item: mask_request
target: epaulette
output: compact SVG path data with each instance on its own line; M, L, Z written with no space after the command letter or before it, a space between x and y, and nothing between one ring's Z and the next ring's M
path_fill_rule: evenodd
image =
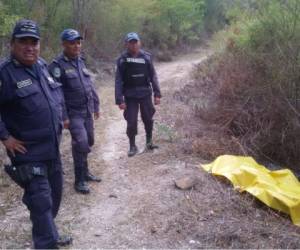
M4 58L4 59L0 61L0 70L3 68L12 61L11 57L8 57Z
M57 58L56 58L52 60L52 63L54 63L58 64L59 63Z
M84 61L86 61L86 57L82 54L78 57Z
M150 57L153 55L151 53L147 51L143 51L145 55L149 56Z
M150 60L150 62L152 58L152 54L150 52L144 51L143 52L146 58Z
M44 58L39 57L38 59L38 63L42 66L46 66L45 65L47 66L47 64L46 60L42 59Z

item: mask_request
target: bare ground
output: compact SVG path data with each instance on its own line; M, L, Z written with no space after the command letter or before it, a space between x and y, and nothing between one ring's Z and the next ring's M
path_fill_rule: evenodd
M75 193L73 186L74 182L69 133L65 131L62 149L65 177L64 196L57 224L61 233L73 235L74 241L72 248L300 248L300 229L292 224L287 216L274 212L247 195L238 193L226 182L211 176L200 169L199 165L203 160L194 155L187 155L182 150L182 138L186 135L179 129L183 123L188 123L192 116L188 107L172 98L174 93L190 81L190 73L194 65L205 59L207 52L200 50L171 62L156 64L164 97L161 105L157 109L155 131L155 140L161 147L152 153L142 152L145 136L141 125L139 129L138 143L141 153L133 158L127 158L128 142L125 134L126 124L121 113L114 104L114 89L112 78L100 83L102 115L101 120L96 122L96 144L89 159L91 171L103 178L103 182L90 184L92 193L86 196ZM0 248L31 248L31 226L27 210L21 202L21 190L17 188L0 172ZM175 188L174 180L184 176L192 176L197 178L197 184L192 190L184 191Z

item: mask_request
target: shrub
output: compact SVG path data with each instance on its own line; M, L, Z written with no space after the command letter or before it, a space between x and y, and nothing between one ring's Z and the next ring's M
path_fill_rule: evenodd
M226 31L219 34L222 38L222 42L216 43L222 50L209 62L199 68L196 77L194 86L188 86L183 90L184 94L183 100L191 101L189 97L198 98L202 104L194 107L195 116L199 118L207 130L206 134L199 133L196 144L197 152L206 151L208 140L222 147L208 155L215 157L222 153L237 153L251 155L257 158L279 163L285 165L296 166L300 159L300 125L299 120L300 116L298 99L300 83L300 23L299 14L300 2L296 0L284 1L274 0L257 2L259 7L255 13L250 15L243 15L240 20L233 23ZM210 135L213 140L209 139L206 135ZM210 105L203 105L203 103L210 103Z

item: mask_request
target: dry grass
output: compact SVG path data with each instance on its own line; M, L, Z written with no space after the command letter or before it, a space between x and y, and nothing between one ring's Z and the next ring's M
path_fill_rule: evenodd
M186 226L192 234L197 248L299 248L300 242L299 238L300 228L292 225L286 215L278 213L259 202L248 194L241 194L229 186L228 182L221 178L216 178L205 174L200 176L199 184L192 190L185 193L186 200L194 214L197 223L190 220Z
M184 131L190 131L188 138L192 151L207 159L211 159L223 154L237 154L253 156L257 159L287 166L297 171L297 164L300 159L300 143L298 139L300 135L300 129L299 116L296 109L280 89L283 85L272 82L266 74L264 65L241 54L228 53L219 58L213 57L195 71L195 81L176 93L175 97L189 105L193 109L192 121L184 127Z

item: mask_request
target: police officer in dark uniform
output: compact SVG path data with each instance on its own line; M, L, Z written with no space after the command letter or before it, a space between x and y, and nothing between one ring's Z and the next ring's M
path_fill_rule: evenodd
M126 35L125 39L125 43L127 50L121 54L117 61L117 67L115 81L115 93L116 103L122 111L124 109L124 117L127 122L127 137L128 135L130 145L128 155L130 157L135 155L138 151L135 141L135 137L137 134L137 130L138 112L140 107L142 121L143 121L146 133L146 149L151 150L158 148L152 141L153 117L155 110L152 100L152 92L154 92L154 104L159 106L160 102L161 94L156 72L153 65L151 54L141 49L141 44L140 39L137 33L131 32Z
M59 148L59 143L62 127L62 121L63 97L61 87L49 74L45 61L39 57L40 45L40 35L39 28L35 22L23 19L16 23L12 34L11 45L11 55L0 64L0 138L5 147L12 164L5 168L10 175L24 190L23 202L29 210L32 223L32 235L35 248L57 248L60 243L66 244L71 242L71 238L60 239L54 220L58 212L61 200L63 179Z
M101 179L91 174L88 169L88 153L91 152L91 147L94 143L94 119L99 119L99 99L84 60L80 53L81 52L82 38L78 31L71 29L67 29L62 32L61 37L63 49L63 53L58 56L51 64L49 67L49 71L56 80L62 84L64 94L68 120L64 123L64 127L69 129L72 137L72 153L74 162L75 178L75 190L80 193L87 195L90 191L86 181L93 181L100 182Z

